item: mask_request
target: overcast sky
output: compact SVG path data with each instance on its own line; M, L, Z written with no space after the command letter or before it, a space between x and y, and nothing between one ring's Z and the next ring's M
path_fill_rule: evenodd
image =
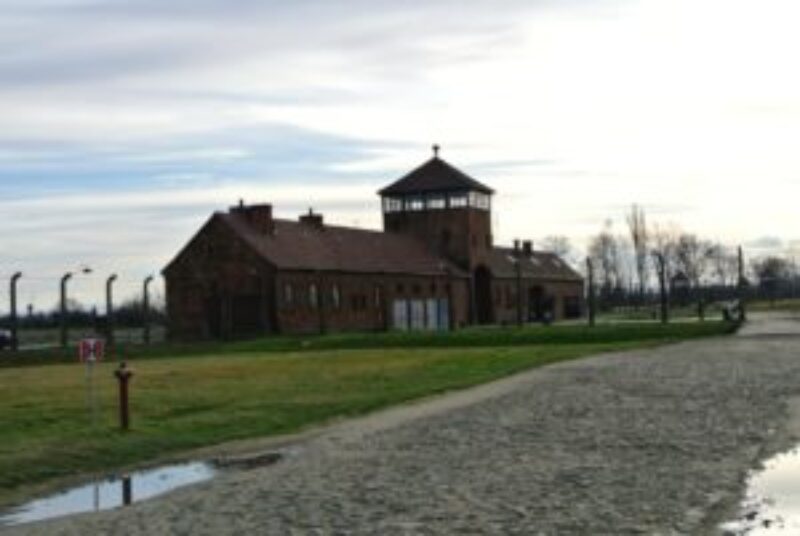
M65 271L89 264L96 273L73 281L75 297L89 302L97 296L108 273L118 272L120 294L135 293L145 275L158 272L210 214L238 201L272 202L279 217L292 217L311 205L333 223L378 228L381 220L375 191L430 157L430 144L440 143L443 158L496 189L495 233L501 242L561 233L580 246L611 217L622 234L624 213L633 202L644 205L651 222L673 222L707 237L748 245L754 254L768 246L776 251L799 246L800 138L799 4L794 0L595 0L387 1L261 0L0 0L0 279L22 269L20 301L47 308L57 301L57 278ZM7 309L6 285L0 282L0 312Z

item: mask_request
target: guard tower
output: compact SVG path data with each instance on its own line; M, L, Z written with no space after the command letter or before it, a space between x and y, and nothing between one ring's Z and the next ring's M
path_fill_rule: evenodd
M434 145L432 158L392 184L379 191L382 201L384 230L388 232L409 234L426 243L430 248L471 273L485 265L492 247L491 212L491 198L493 190L450 165L439 157L439 145Z

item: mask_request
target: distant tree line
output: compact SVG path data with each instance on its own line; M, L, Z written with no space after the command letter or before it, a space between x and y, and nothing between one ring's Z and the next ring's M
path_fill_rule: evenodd
M67 299L67 316L69 325L75 327L92 327L102 331L107 324L106 312L95 307L88 307L73 299ZM18 324L21 329L38 329L57 328L60 324L60 317L59 306L57 305L48 311L34 311L32 307L18 312ZM130 327L140 327L144 325L145 313L142 300L138 298L132 298L114 306L114 325L119 328ZM150 302L148 317L151 324L166 324L166 313L163 301L157 299ZM9 322L10 318L6 316L1 319L4 326Z
M626 218L628 234L615 234L611 222L607 221L601 231L589 240L587 255L593 262L599 308L606 308L622 305L649 304L658 299L659 273L662 269L671 303L686 306L689 302L727 300L743 295L748 298L773 299L796 297L800 286L800 272L793 258L774 254L740 261L738 248L684 230L675 224L649 226L643 207L634 205Z

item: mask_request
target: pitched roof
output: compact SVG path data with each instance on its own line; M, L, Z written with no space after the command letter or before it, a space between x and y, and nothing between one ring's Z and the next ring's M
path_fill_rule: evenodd
M493 190L457 169L435 155L434 157L390 185L382 189L378 193L383 196L388 195L418 194L432 192L455 191L476 191L492 195Z
M523 258L521 266L521 277L526 278L533 278L547 280L557 280L582 281L583 277L554 253L535 250L530 258ZM512 248L497 247L492 250L489 256L488 267L495 278L516 278L516 271Z
M335 271L362 273L382 273L428 275L445 274L448 268L453 276L467 276L454 265L428 250L425 245L409 236L336 226L316 226L305 223L274 219L274 233L262 233L248 223L241 215L233 213L217 213L218 217L253 248L262 258L280 269Z

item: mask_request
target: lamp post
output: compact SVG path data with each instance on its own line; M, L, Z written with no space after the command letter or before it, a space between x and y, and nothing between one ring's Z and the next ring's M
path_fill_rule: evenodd
M10 305L11 339L11 347L12 351L17 351L18 347L18 327L17 304L17 282L22 276L22 272L17 272L11 277L10 284Z
M143 340L146 345L150 345L151 338L149 316L149 286L154 279L152 275L145 277L143 285Z
M106 303L107 343L110 350L113 350L115 342L114 331L114 320L113 297L113 284L117 279L117 274L111 274L106 281Z
M73 276L73 272L67 272L62 277L60 281L60 346L65 349L68 345L67 293L67 283ZM92 272L92 269L84 266L80 271L84 274L88 274Z
M60 342L61 348L66 349L68 342L68 333L67 310L67 283L73 276L72 272L67 272L62 277L60 281Z

